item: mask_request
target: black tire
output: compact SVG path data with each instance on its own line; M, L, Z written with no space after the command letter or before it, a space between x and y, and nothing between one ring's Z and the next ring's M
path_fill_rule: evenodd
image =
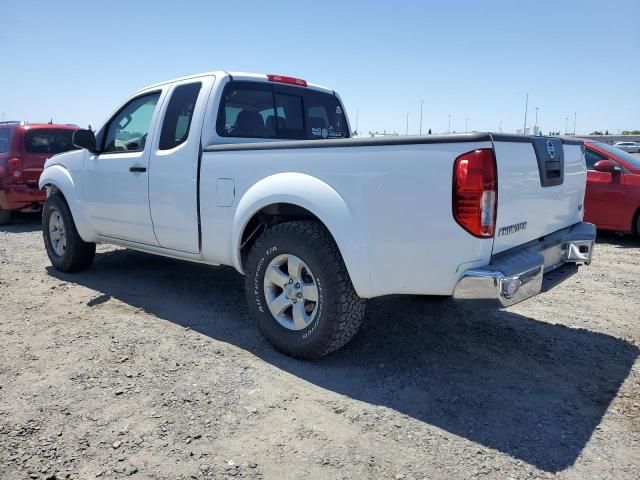
M634 235L637 239L640 239L640 209L638 209L634 218L634 224L632 227L632 231Z
M86 269L92 264L95 254L96 243L90 243L84 242L78 233L70 210L65 199L57 193L48 197L43 209L42 220L42 225L45 247L49 258L53 266L58 270L64 272L73 272ZM49 224L51 216L58 211L63 221L66 241L66 247L61 255L56 252L52 244L50 233Z
M9 223L11 219L11 210L8 210L0 208L0 225L5 225Z
M302 359L316 359L337 350L349 342L359 330L365 311L365 301L357 295L337 246L328 231L319 222L307 221L292 221L269 228L256 240L249 253L246 263L246 294L251 313L256 318L260 331L277 350L291 357ZM306 328L299 330L291 330L280 324L268 309L264 290L265 272L271 261L281 255L294 255L303 261L312 270L318 292L317 309L314 318Z

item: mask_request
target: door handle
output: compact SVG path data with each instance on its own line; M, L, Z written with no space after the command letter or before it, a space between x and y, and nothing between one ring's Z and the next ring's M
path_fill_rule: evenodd
M129 168L130 173L131 172L138 172L142 173L147 171L146 167L138 166L133 166Z

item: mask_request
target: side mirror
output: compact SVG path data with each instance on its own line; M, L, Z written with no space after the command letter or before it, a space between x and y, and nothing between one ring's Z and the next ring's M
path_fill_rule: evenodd
M609 160L600 160L594 164L593 169L600 172L616 173L621 171L620 167L617 166L613 161Z
M97 153L96 142L94 131L81 129L74 131L72 137L72 141L73 145L77 147L82 149L86 149L93 153Z

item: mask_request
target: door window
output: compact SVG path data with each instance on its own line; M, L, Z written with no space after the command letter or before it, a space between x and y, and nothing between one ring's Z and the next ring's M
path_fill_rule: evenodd
M585 160L587 169L592 170L594 166L598 161L607 159L607 157L593 150L586 148L585 151Z
M110 121L107 130L102 151L104 153L131 152L139 152L144 150L151 122L158 100L160 96L160 92L156 92L135 98L122 108Z
M165 115L162 127L159 145L160 150L166 150L174 148L187 140L194 111L195 106L202 84L198 82L196 83L177 86L172 93Z

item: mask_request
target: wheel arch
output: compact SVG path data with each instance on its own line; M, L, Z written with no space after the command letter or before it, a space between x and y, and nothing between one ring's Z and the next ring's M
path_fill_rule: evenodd
M78 233L85 242L96 242L95 236L88 226L85 213L81 203L75 182L68 169L60 165L53 165L46 168L42 174L39 183L39 188L47 190L47 197L54 194L58 194L63 197L70 209Z
M359 226L359 222L342 197L329 185L316 177L301 173L289 172L272 175L261 180L251 187L240 199L234 216L232 232L231 255L235 267L240 273L244 273L244 256L263 227L292 220L313 219L322 224L333 238L342 256L355 289L360 297L367 298L370 287L369 273L366 267L370 261L370 251L365 240L364 230Z

